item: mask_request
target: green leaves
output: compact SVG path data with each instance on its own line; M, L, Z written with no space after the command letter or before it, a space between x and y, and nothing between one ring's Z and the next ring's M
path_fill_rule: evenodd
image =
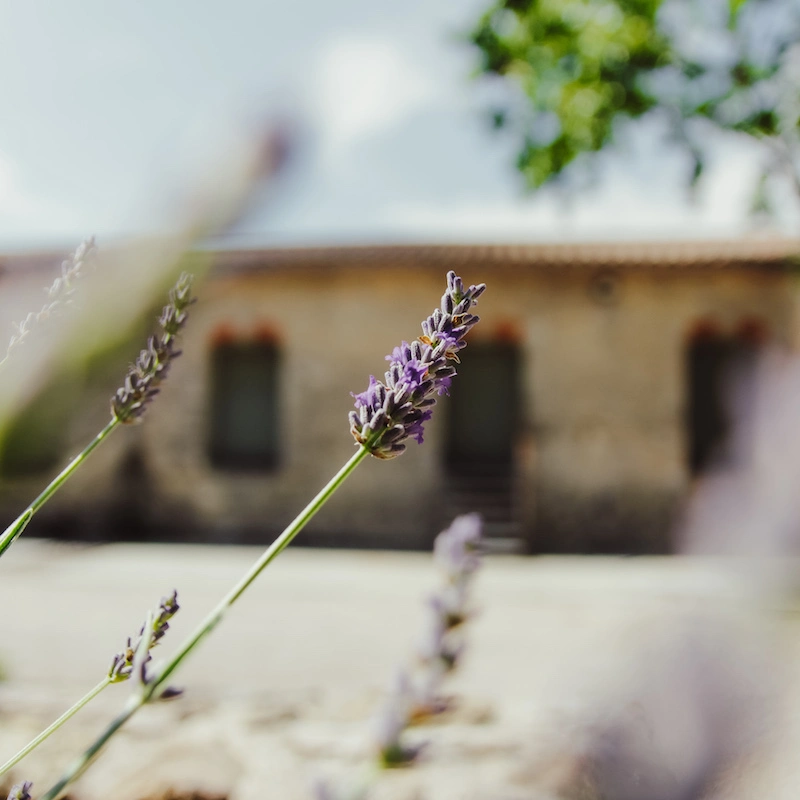
M640 85L639 74L669 61L669 45L656 29L657 0L507 0L491 7L470 36L483 55L482 71L502 75L523 92L529 104L522 116L509 109L494 110L494 125L515 127L523 135L517 165L532 186L538 186L560 172L582 152L599 150L611 140L615 118L621 114L636 118L651 108L656 100Z
M674 140L686 149L695 168L685 176L690 184L698 180L704 160L701 143L696 140L694 122L699 120L758 139L777 138L798 127L798 98L786 95L796 86L786 55L800 38L800 15L793 0L786 0L781 17L774 16L782 2L764 3L753 0L728 0L728 5L692 0L499 0L483 15L469 37L481 54L480 72L502 76L509 91L491 110L493 125L518 135L517 166L532 188L557 178L580 154L600 151L611 143L620 121L637 118L654 109L663 110Z
M731 22L735 24L736 20L738 16L738 12L747 0L729 0L729 6Z

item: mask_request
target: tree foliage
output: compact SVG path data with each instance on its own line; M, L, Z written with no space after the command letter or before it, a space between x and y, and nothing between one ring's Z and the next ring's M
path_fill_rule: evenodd
M482 16L470 35L481 56L480 73L499 76L514 89L503 104L491 110L495 126L511 129L519 138L518 166L531 186L537 187L558 176L581 153L599 151L611 143L620 120L637 118L657 108L668 122L673 135L684 145L694 158L693 180L698 178L703 168L703 147L698 133L700 121L761 140L770 156L763 162L764 178L778 172L791 175L797 190L800 184L798 135L800 70L800 0L499 0Z

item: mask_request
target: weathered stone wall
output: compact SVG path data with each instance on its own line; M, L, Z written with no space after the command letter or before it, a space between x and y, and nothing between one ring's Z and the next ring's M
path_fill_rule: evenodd
M58 513L95 520L97 526L146 524L177 538L189 534L218 541L264 541L281 529L354 451L347 420L353 393L364 389L370 372L382 375L385 355L401 340L412 339L444 290L444 270L382 263L371 266L324 266L217 275L200 288L178 361L144 425L116 433L55 502ZM668 551L668 533L676 504L688 489L684 416L686 340L696 322L712 317L724 332L750 320L760 320L778 343L790 341L795 303L788 275L777 271L706 269L542 270L529 266L470 269L463 277L468 282L486 281L490 286L478 309L483 321L474 331L475 339L514 338L521 349L524 411L516 454L518 497L526 539L532 551ZM402 459L364 463L304 534L306 541L322 544L427 547L441 524L446 398L428 427L423 448L412 443ZM269 329L281 346L281 465L268 474L231 472L212 468L208 455L209 370L211 346L222 329L244 339ZM75 421L70 437L78 448L105 419L110 383L85 400L85 414Z
M533 367L528 374L531 418L535 453L535 518L531 543L534 550L669 551L668 535L676 502L688 491L689 479L686 463L685 398L685 354L688 337L699 320L712 319L723 332L733 332L743 321L762 321L778 345L789 342L792 308L787 276L772 273L711 271L661 272L654 270L618 272L609 296L596 298L589 275L528 281L529 293L536 298L525 321L526 343Z

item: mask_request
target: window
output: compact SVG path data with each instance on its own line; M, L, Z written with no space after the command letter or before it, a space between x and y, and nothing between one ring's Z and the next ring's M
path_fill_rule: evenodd
M476 343L463 350L462 361L453 384L449 407L446 449L446 459L449 472L454 474L488 470L495 473L511 473L515 436L519 430L520 408L520 355L516 344L504 342Z
M210 457L213 465L220 468L250 470L271 470L279 464L279 353L275 342L227 342L216 346L212 352L211 381Z
M760 332L756 335L752 326L742 326L735 336L723 336L710 325L700 326L688 345L686 364L688 395L687 413L688 465L693 476L714 465L724 464L730 455L727 451L733 422L731 401L733 392L745 390L750 381L762 336Z

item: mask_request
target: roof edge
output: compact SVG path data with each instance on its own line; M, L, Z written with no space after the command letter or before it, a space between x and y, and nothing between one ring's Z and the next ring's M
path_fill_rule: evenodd
M395 266L420 266L458 269L473 265L487 267L553 268L586 267L629 268L788 268L800 262L800 238L778 237L750 237L735 239L552 243L464 244L385 244L273 247L238 249L207 248L212 255L216 274L243 273L298 268L371 265L384 262ZM0 274L54 270L69 253L56 250L0 255ZM113 243L108 246L110 251L119 247Z

